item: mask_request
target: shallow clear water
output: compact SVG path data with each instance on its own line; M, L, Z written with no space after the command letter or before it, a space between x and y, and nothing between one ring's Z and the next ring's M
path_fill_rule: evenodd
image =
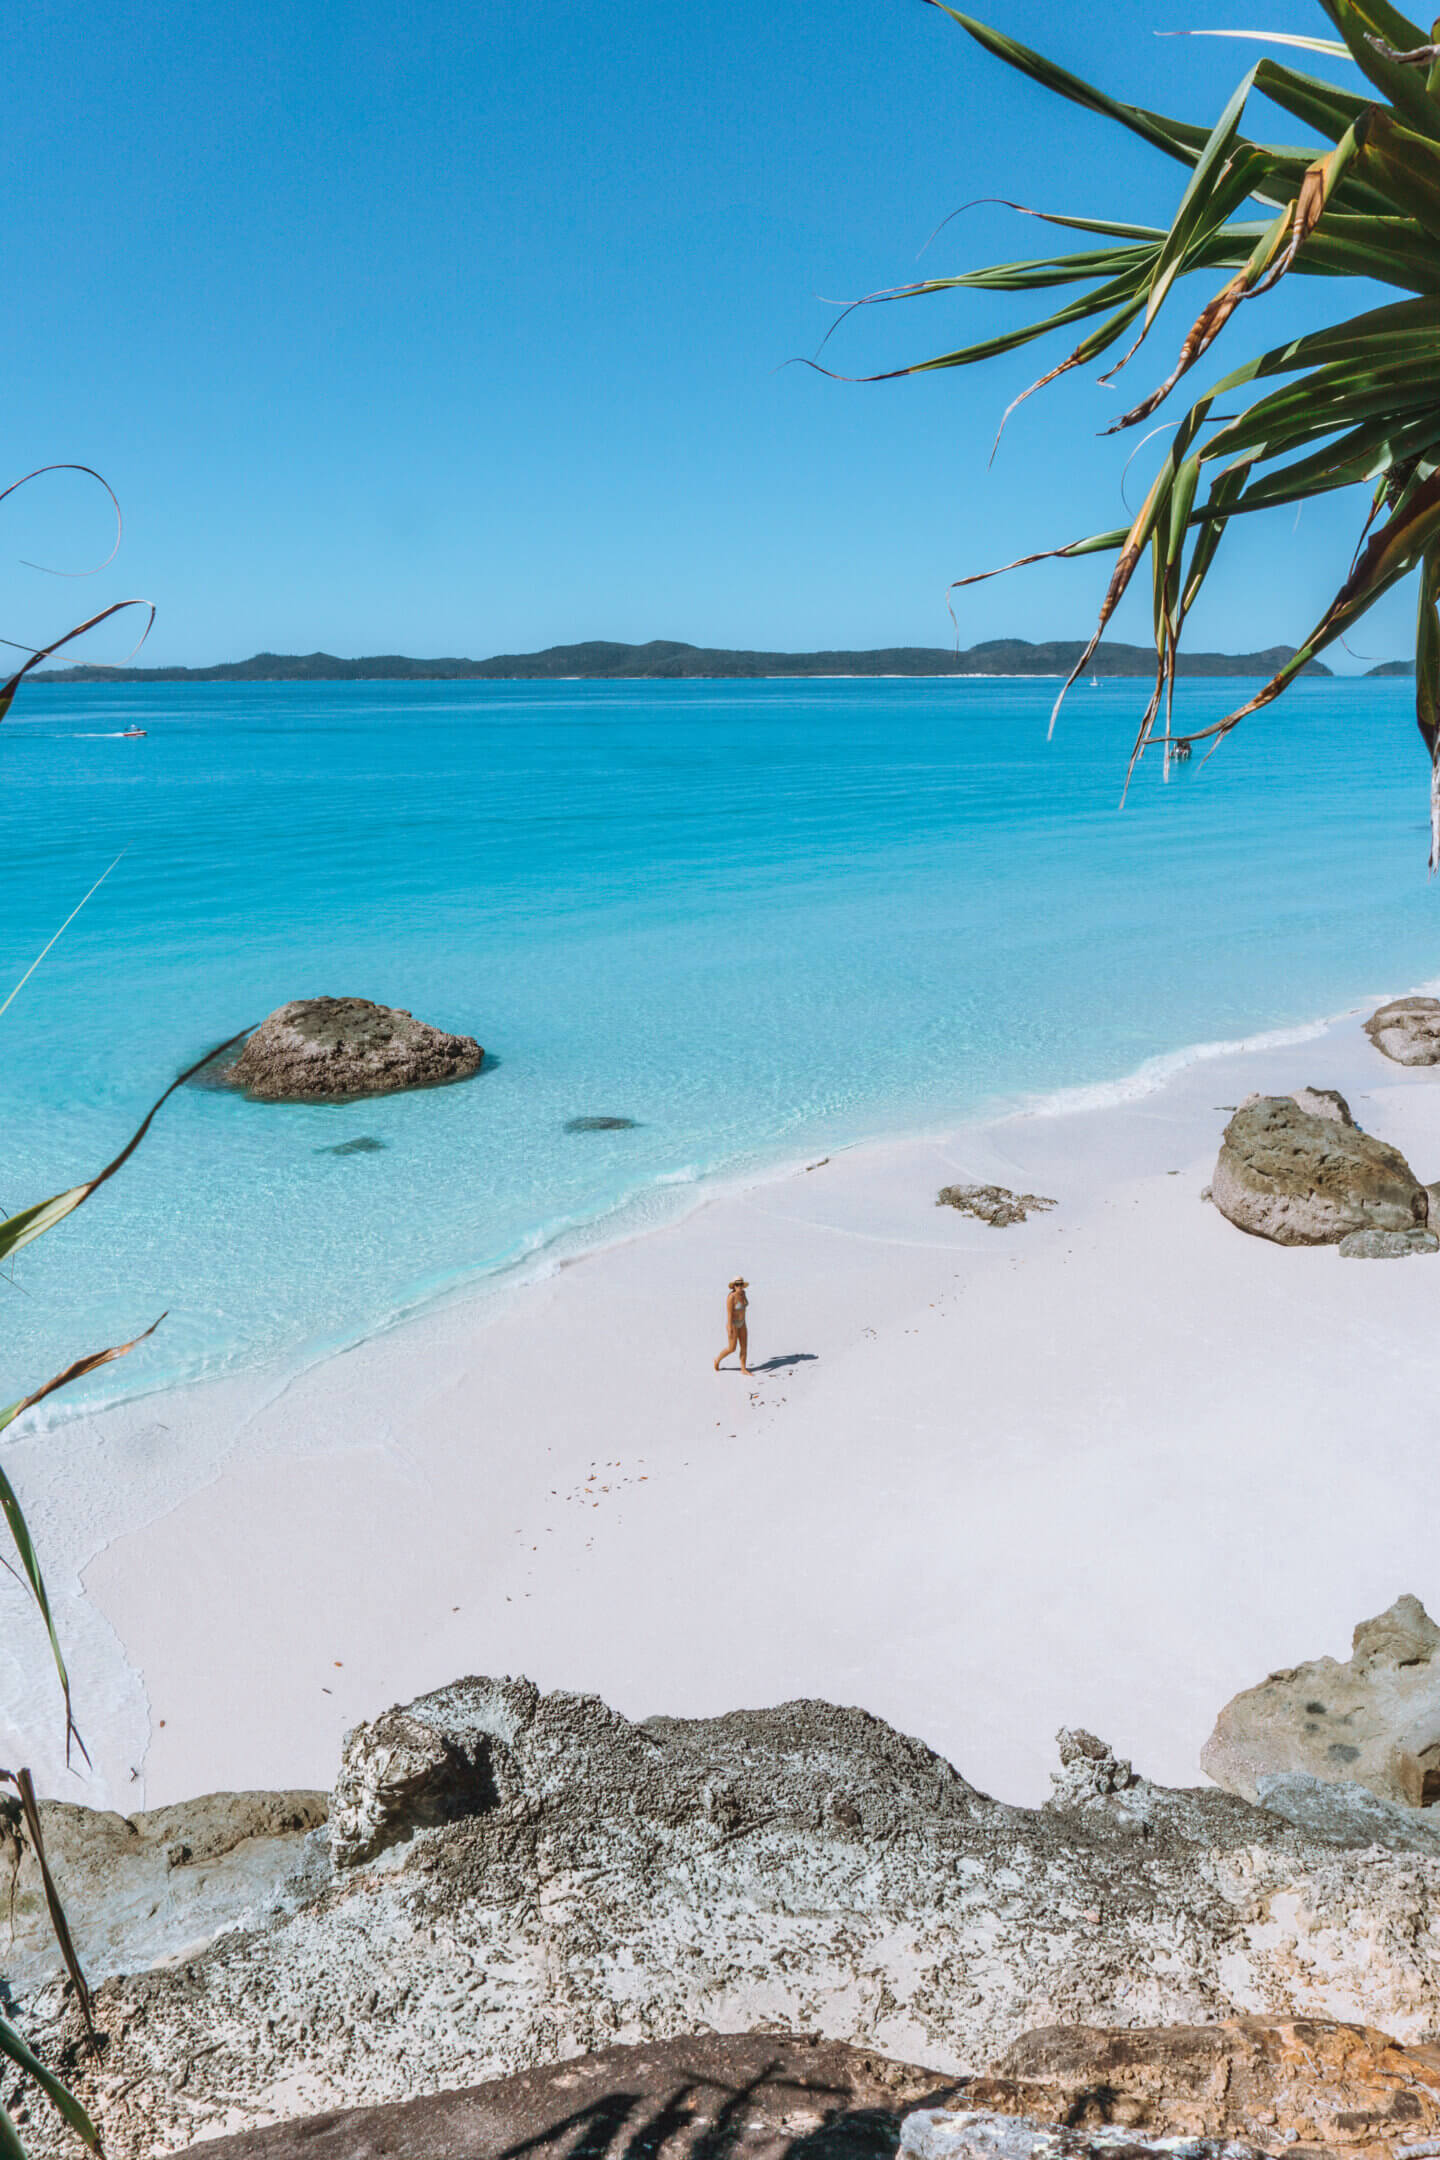
M1304 683L1278 711L1246 724L1208 766L1142 775L1122 815L1116 802L1141 685L1077 688L1048 747L1052 682L300 685L33 690L0 731L0 787L13 863L0 939L2 995L114 853L129 852L0 1022L0 1205L13 1209L99 1168L174 1073L216 1041L297 995L363 994L480 1038L494 1062L468 1085L337 1108L252 1105L224 1092L182 1090L124 1173L0 1281L0 1401L169 1308L154 1342L88 1385L93 1396L346 1339L455 1284L501 1270L569 1235L673 1204L675 1183L1125 1074L1156 1054L1308 1018L1439 972L1440 893L1425 878L1425 773L1406 684ZM1237 684L1183 689L1187 725L1239 702ZM567 1119L599 1113L637 1119L630 1132L566 1134ZM383 1147L338 1157L326 1149L364 1135ZM114 739L133 718L146 740Z

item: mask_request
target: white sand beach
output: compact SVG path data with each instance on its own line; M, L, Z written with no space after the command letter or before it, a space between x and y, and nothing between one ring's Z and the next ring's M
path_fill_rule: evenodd
M1227 1112L1246 1092L1339 1086L1361 1125L1401 1147L1422 1179L1440 1175L1440 1070L1402 1070L1369 1046L1356 1014L1311 1032L1199 1058L1121 1099L865 1148L708 1201L679 1223L600 1250L509 1294L459 1301L285 1381L259 1376L151 1398L18 1440L4 1455L44 1554L94 1771L66 1772L41 1637L15 1585L0 1585L0 1759L13 1760L18 1726L46 1791L128 1811L216 1788L328 1786L347 1726L464 1672L526 1673L544 1687L594 1691L628 1714L707 1714L807 1695L862 1705L937 1748L978 1786L1019 1802L1045 1797L1058 1725L1090 1726L1156 1779L1199 1783L1198 1752L1223 1701L1273 1667L1348 1650L1351 1625L1408 1589L1440 1607L1432 1492L1440 1261L1360 1262L1246 1238L1202 1200ZM963 1176L1055 1196L1056 1210L1000 1232L935 1205L937 1187ZM750 1281L752 1378L714 1371L727 1279Z

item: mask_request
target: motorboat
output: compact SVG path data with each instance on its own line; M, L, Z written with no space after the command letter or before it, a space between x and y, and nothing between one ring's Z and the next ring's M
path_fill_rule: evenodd
M120 733L122 739L147 736L148 731L140 727L133 725Z

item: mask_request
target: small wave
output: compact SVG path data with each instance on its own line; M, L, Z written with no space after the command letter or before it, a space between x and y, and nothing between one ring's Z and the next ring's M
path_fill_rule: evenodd
M1053 1091L1027 1094L1008 1109L997 1110L983 1122L997 1124L1039 1116L1063 1116L1112 1107L1142 1099L1163 1089L1178 1075L1198 1064L1231 1056L1260 1053L1315 1041L1359 1012L1400 995L1435 995L1440 989L1440 977L1403 992L1371 993L1359 1002L1318 1019L1229 1039L1205 1040L1147 1058L1130 1073L1109 1081L1079 1084Z
M1027 1095L1007 1111L1001 1112L985 1122L1000 1123L1041 1116L1057 1117L1099 1110L1142 1099L1163 1089L1181 1072L1209 1060L1291 1046L1320 1038L1344 1015L1238 1038L1206 1041L1150 1057L1131 1073L1110 1081L1079 1084L1050 1092Z

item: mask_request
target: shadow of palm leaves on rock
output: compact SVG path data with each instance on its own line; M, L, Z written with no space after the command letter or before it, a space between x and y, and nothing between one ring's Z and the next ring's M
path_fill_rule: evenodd
M605 2095L497 2152L494 2160L528 2160L532 2155L563 2156L563 2160L889 2160L896 2150L902 2118L913 2108L940 2105L955 2089L947 2084L901 2108L857 2107L846 2087L797 2081L777 2058L738 2085L707 2078L684 2078L655 2105L654 2096L626 2090ZM775 2101L780 2095L793 2096L793 2110L804 2109L813 2119L804 2129L790 2135L775 2114ZM636 2115L651 2109L638 2124Z

